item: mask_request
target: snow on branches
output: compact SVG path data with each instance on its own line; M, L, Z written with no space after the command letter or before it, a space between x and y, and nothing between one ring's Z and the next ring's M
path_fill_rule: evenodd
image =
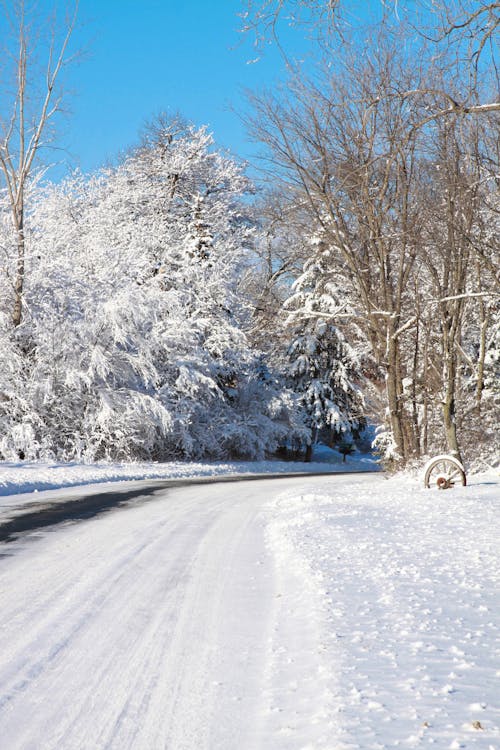
M27 252L23 323L15 328L9 322L10 274L15 253L7 222L2 225L2 288L0 370L0 457L5 458L56 458L65 460L130 459L162 459L174 456L261 456L285 440L293 422L290 397L271 377L264 374L260 357L252 350L242 329L249 307L239 291L239 279L253 241L253 227L244 199L252 188L241 167L215 149L206 130L163 123L118 166L87 177L77 173L58 186L34 187L26 223Z

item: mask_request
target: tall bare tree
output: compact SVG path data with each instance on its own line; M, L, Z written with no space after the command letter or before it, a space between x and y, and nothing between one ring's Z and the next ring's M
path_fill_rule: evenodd
M370 32L366 28L366 18L356 18L355 10L344 0L246 0L246 31L255 31L257 40L273 36L281 46L289 72L289 82L279 92L254 96L254 133L268 148L270 167L288 194L295 193L310 206L315 228L327 249L320 263L326 286L332 277L341 275L380 367L385 371L386 413L397 452L404 460L445 446L460 457L459 430L467 411L464 384L468 372L469 401L480 419L485 364L498 277L498 242L488 230L498 186L498 119L500 108L498 65L498 40L500 33L500 3L483 0L414 1L373 0L364 10L376 10ZM306 24L317 43L311 64L294 65L280 36L281 20L294 24Z
M458 426L472 413L477 424L483 423L482 407L487 343L494 310L500 300L499 270L498 261L500 246L494 207L498 202L498 188L490 172L493 152L486 152L488 131L498 132L498 117L482 118L461 118L442 120L437 129L433 168L440 167L436 180L439 184L442 204L441 217L436 216L435 206L428 206L427 236L434 236L432 258L425 252L425 262L431 277L437 302L433 312L440 323L443 372L442 397L443 419L449 449L459 455Z
M37 4L22 0L1 3L2 23L5 30L4 66L10 59L12 66L5 69L1 92L3 103L0 107L0 168L6 191L16 243L16 256L13 286L12 321L15 328L21 323L23 315L23 295L26 269L25 228L26 190L35 170L40 151L52 138L51 125L56 115L61 109L63 90L60 84L61 72L69 58L68 51L71 36L75 26L78 8L78 0L65 7L65 15L61 30L55 7L52 19L40 19L37 13ZM48 38L44 41L44 29L50 29Z
M487 195L491 205L497 187L491 175L498 174L496 157L484 134L498 132L498 114L493 112L480 118L462 112L453 117L427 117L439 104L442 89L460 87L460 80L452 80L424 57L415 61L411 50L390 34L379 36L367 56L344 58L341 74L333 74L329 67L312 81L299 76L289 83L284 92L254 96L254 134L269 148L270 166L285 193L294 196L297 204L310 206L310 231L322 238L315 250L323 279L317 282L319 291L341 277L353 316L369 341L378 365L384 371L386 415L397 453L404 460L443 446L460 456L456 414L464 414L461 386L465 359L473 360L476 346L469 328L465 337L464 320L472 306L477 306L481 320L477 344L479 362L484 360L489 319L485 283L489 290L499 269L481 226L492 210L484 202ZM477 365L476 404L480 399L482 367ZM408 98L407 91L425 91L425 96ZM464 339L468 340L469 352L464 351Z
M436 0L430 3L425 0L376 0L365 4L361 12L345 0L242 0L244 8L242 30L255 36L256 44L262 46L265 40L274 39L290 65L290 60L279 29L284 25L306 25L319 44L318 53L329 55L331 60L336 60L340 41L351 41L363 25L389 23L404 29L409 44L415 46L415 33L433 47L434 55L463 72L467 68L471 84L458 95L446 87L433 93L437 95L432 111L427 112L422 124L433 118L466 113L477 114L500 110L499 51L500 29L500 0ZM416 88L406 92L409 99L425 97L429 91ZM479 79L486 79L481 101L476 97Z
M345 67L342 75L325 77L320 85L294 83L287 101L267 96L253 98L256 112L253 131L271 148L273 165L278 166L287 191L296 191L307 201L317 229L330 254L329 275L333 278L341 276L351 292L358 317L380 366L384 369L390 425L398 454L405 459L414 452L417 442L406 414L403 381L408 374L401 357L401 341L416 321L412 296L405 293L411 279L418 247L416 240L422 219L417 202L416 163L418 158L419 130L413 127L420 114L408 108L403 98L392 95L398 86L403 90L414 84L418 73L405 68L393 45L380 47L374 58L362 67Z

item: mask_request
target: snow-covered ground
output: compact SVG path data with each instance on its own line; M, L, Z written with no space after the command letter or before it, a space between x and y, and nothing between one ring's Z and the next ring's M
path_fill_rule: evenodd
M37 501L43 503L49 494L37 498L31 493L43 493L54 489L86 486L90 484L102 484L101 490L112 488L115 483L133 480L168 479L185 479L197 477L212 477L230 475L280 473L308 473L354 471L373 471L379 468L377 462L369 455L356 452L344 462L341 454L324 446L318 446L315 451L314 461L307 463L299 461L259 461L209 462L123 463L119 464L103 462L91 464L26 462L13 463L0 461L0 519L7 510ZM57 499L57 495L50 494L51 498Z
M498 476L471 478L469 487L443 491L423 489L411 481L377 479L344 481L340 491L338 485L309 489L277 498L267 534L285 590L277 635L274 669L287 677L277 690L285 711L275 725L292 734L303 717L296 716L293 695L304 695L304 680L297 681L293 664L301 661L300 644L295 652L280 651L281 630L286 634L288 618L300 616L316 626L317 655L315 669L305 670L316 729L310 747L355 748L433 747L438 748L500 748L500 484ZM303 726L304 744L308 733Z
M500 750L500 598L499 475L471 476L469 486L443 491L423 489L419 480L366 475L303 477L161 489L152 497L89 520L37 532L0 547L0 746L10 750L366 750L401 748L474 748ZM51 494L67 497L68 489Z

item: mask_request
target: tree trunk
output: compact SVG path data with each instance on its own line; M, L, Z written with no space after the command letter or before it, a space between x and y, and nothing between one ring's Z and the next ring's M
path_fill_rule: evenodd
M482 311L482 317L480 331L479 351L477 369L476 400L476 410L479 418L481 415L482 395L484 387L484 372L486 352L486 343L488 323L488 319Z
M14 288L14 301L12 321L15 327L19 326L22 319L23 297L25 273L25 246L24 223L24 212L22 207L16 214L17 246L17 259L16 274Z
M479 306L479 318L480 322L479 335L479 348L477 368L476 399L476 408L477 416L481 417L482 394L484 387L484 372L486 353L487 332L489 320L489 315L484 300L480 297L478 302ZM478 289L482 289L481 276L481 267L479 261L476 261L476 267L477 283Z
M404 461L406 457L404 434L402 421L400 396L402 390L401 385L398 381L398 355L396 342L391 339L391 330L388 337L389 341L387 356L387 365L386 388L391 430L398 455Z
M445 431L449 453L457 458L462 464L462 459L457 438L457 432L455 418L455 400L454 395L447 393L446 397L443 403L443 415Z
M457 431L455 413L455 396L456 382L457 356L453 350L446 356L445 365L445 394L443 402L443 420L447 445L449 453L463 463L457 437Z

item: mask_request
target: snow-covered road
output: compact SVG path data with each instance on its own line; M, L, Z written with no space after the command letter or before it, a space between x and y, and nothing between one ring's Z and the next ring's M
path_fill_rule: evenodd
M41 539L3 547L10 555L0 564L1 618L0 721L3 747L11 749L128 748L174 749L259 747L262 688L273 622L276 593L272 559L264 544L264 522L260 512L264 499L291 489L298 480L268 481L256 483L194 487L167 492L159 499L40 535Z
M499 626L498 480L440 493L375 475L283 479L177 488L87 521L65 524L0 547L0 745L3 750L327 750L411 747L499 749Z

